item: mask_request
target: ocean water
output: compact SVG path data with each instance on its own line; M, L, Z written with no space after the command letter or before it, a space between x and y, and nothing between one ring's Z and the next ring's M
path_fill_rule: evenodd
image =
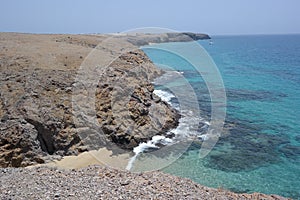
M264 35L259 36L219 36L213 37L213 46L207 41L199 41L200 45L208 52L218 68L222 76L226 92L227 99L225 127L221 136L211 152L205 158L199 158L199 151L201 139L196 139L182 156L170 165L162 169L165 172L176 175L189 178L201 184L211 187L228 189L235 192L245 192L249 193L258 192L269 194L276 194L300 200L300 56L300 35ZM186 60L175 54L154 48L143 47L143 49L153 62L163 69L172 69L179 72L193 89L200 109L200 120L187 120L182 122L185 126L194 126L198 122L198 127L180 129L176 132L198 132L200 136L204 134L211 116L211 107L209 91L200 73ZM177 78L172 78L165 84L157 84L156 91L172 92L172 87L180 87L181 80ZM169 96L163 93L168 101L180 111L180 104L176 98L176 93ZM157 44L156 48L177 45L178 43ZM183 115L191 119L196 116ZM197 56L196 52L191 52L192 55ZM180 112L189 112L187 109Z

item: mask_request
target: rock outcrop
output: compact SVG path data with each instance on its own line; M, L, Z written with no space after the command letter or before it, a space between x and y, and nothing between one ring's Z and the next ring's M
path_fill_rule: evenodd
M154 88L150 81L162 73L161 71L157 69L142 51L137 50L122 55L114 62L110 66L99 82L96 94L97 99L96 104L97 119L105 134L114 142L124 148L131 149L140 143L148 140L153 136L159 134L165 134L168 129L176 127L180 115L166 103L162 101L153 93Z
M211 39L209 35L205 34L195 33L188 33L190 32L182 33L173 32L171 33L151 34L138 34L140 33L120 36L118 37L126 37L128 42L129 42L137 46L141 46L150 44L151 43L157 43L176 42L187 42L200 40Z
M97 45L111 36L97 35L37 35L10 33L0 33L0 67L1 71L0 76L0 166L5 167L11 166L15 167L26 166L43 162L66 155L75 155L91 148L82 139L79 134L83 127L76 127L72 105L73 86L77 83L75 78L79 67L89 53L96 48L111 55L117 54L111 50ZM101 76L95 94L95 107L97 119L107 141L111 141L124 149L131 149L139 143L145 141L158 134L163 134L168 130L176 126L179 116L169 105L153 94L153 86L150 81L162 73L153 64L142 51L137 49L126 52L116 59L108 68L105 75ZM127 101L117 97L123 91ZM86 131L87 134L93 134L93 132ZM111 45L121 45L116 42Z

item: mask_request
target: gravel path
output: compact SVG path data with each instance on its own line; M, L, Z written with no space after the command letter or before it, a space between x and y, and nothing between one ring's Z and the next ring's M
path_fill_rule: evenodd
M0 199L136 199L134 200L143 199L285 199L278 196L269 196L262 194L237 194L223 190L208 188L195 183L190 180L157 172L138 173L134 173L97 166L92 166L78 170L65 170L47 167L23 168L4 168L0 169Z

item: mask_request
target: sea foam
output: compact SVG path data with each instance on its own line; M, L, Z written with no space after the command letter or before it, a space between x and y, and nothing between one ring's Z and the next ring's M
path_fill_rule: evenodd
M192 138L197 138L202 140L206 140L206 135L202 134L208 129L209 122L205 121L197 116L193 111L189 110L180 111L182 117L179 119L179 123L176 128L169 131L166 135L175 135L172 139L159 135L153 136L151 140L146 142L141 143L133 149L134 155L129 161L126 168L127 170L131 170L135 161L139 154L152 150L161 148L157 145L159 144L164 146L171 145L185 139ZM172 106L171 100L176 97L172 94L166 91L160 90L154 90L153 94L154 92L158 96L164 101L165 101ZM199 127L199 124L202 124L202 127ZM174 104L173 107L177 107Z
M161 90L155 90L152 92L161 98L161 99L171 105L171 99L176 97L171 93Z
M153 136L151 140L146 142L141 143L136 147L133 150L134 154L135 154L129 161L127 165L126 169L129 170L132 168L134 162L139 154L144 152L150 149L158 149L160 148L156 145L158 144L167 145L173 142L173 140L169 138L164 137L166 136L162 136L156 135L158 136Z

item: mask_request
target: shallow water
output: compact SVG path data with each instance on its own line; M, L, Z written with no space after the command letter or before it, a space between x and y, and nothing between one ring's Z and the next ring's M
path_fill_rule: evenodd
M260 192L268 194L275 194L300 199L300 92L300 35L282 35L280 36L241 36L213 37L214 44L210 46L207 40L199 42L211 56L221 72L226 90L227 98L227 116L223 135L209 155L202 159L199 158L199 145L192 145L186 153L179 159L163 170L169 173L190 178L199 183L212 187L229 189L236 192ZM171 53L151 48L143 49L153 62L164 69L171 68L182 72L184 77L194 89L201 110L200 115L204 120L209 120L211 109L209 93L203 80L197 71L185 60ZM168 88L180 85L179 80L173 80L168 83ZM174 45L172 42L159 46ZM174 104L178 103L175 98L171 99ZM156 89L167 89L160 85ZM190 53L196 56L195 52Z

